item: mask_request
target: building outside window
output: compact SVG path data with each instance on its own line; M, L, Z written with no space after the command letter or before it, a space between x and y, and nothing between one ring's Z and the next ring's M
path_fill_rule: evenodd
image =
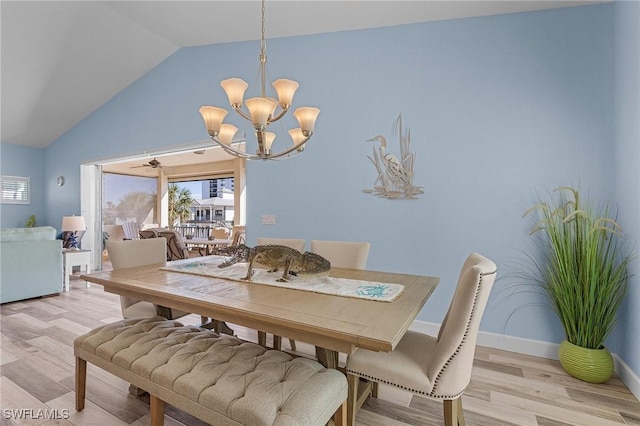
M171 182L182 188L188 188L192 194L191 220L188 221L197 225L206 226L218 226L223 224L229 227L233 225L234 219L234 194L235 184L233 176L225 178L218 178L194 181L175 181Z

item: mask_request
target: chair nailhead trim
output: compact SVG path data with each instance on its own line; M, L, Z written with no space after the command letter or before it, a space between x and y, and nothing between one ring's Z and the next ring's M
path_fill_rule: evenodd
M441 377L443 373L460 351L463 345L467 340L470 324L474 318L476 312L476 308L478 296L482 285L482 281L484 276L496 274L496 270L488 273L481 273L477 285L472 306L472 310L466 325L462 340L454 352L451 356L447 361L436 377L431 393L432 395L436 391L438 386L438 382ZM434 395L432 396L447 399L451 399L461 395L464 391L464 390L455 396L445 395L439 396Z
M432 398L441 399L454 399L458 397L464 393L462 392L454 396L445 396L435 395L432 393L427 393L423 391L404 386L372 376L360 373L356 371L351 370L347 370L347 374L348 373L361 377L365 379L379 383L387 384L413 393L427 396Z

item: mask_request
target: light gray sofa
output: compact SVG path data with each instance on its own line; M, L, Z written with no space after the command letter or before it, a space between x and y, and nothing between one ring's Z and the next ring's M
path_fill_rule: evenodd
M4 303L52 294L60 293L62 288L63 276L62 241L56 239L56 228L46 226L45 227L23 228L6 228L0 230L0 303Z

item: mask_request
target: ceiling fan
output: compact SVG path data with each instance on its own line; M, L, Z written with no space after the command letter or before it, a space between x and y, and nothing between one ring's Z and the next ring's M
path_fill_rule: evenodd
M148 162L138 166L132 166L131 168L150 167L154 169L158 168L162 168L161 162L154 158Z

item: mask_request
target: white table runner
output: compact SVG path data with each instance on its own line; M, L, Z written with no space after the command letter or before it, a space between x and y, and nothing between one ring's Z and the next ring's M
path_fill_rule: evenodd
M217 268L226 259L220 258L210 258L206 260L197 260L192 262L166 266L160 269L177 272L214 277L233 280L248 283L269 285L279 287L348 297L387 302L395 300L404 290L404 285L392 283L383 283L332 277L307 275L290 276L288 282L278 282L277 279L282 277L282 270L271 273L264 269L256 269L251 282L243 279L247 274L248 263L238 263L225 268Z

